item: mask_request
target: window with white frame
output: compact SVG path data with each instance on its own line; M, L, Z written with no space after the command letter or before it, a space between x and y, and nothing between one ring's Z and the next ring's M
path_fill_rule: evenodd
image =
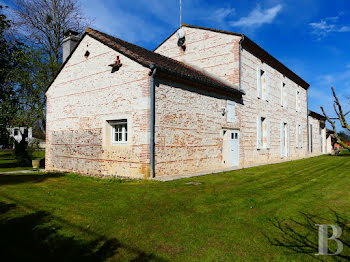
M111 137L112 143L126 143L128 140L128 136L127 121L128 120L125 119L121 120L109 121L109 123L111 126Z
M257 83L258 97L267 101L269 100L269 81L267 72L263 70L259 67L257 70Z
M281 123L280 136L280 142L281 158L288 157L289 155L289 128L287 123Z
M231 101L227 101L227 122L231 122L232 123L236 121L235 116L235 102Z
M303 133L302 126L300 125L296 125L296 148L302 148L303 146Z
M288 105L288 92L287 85L283 82L282 81L281 88L281 106L283 107L287 107Z
M270 126L269 119L268 119L264 117L258 117L257 120L257 148L260 149L266 148L270 148Z
M296 110L297 112L301 112L301 104L300 91L298 90L296 90Z
M321 153L324 153L324 129L321 125L319 130L320 138L320 149Z

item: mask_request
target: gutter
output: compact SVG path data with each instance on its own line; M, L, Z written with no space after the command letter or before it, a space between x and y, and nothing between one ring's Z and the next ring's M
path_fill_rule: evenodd
M152 65L150 65L151 72L150 87L151 91L150 108L150 170L151 178L155 178L155 85L154 78L157 71L157 69L153 63Z

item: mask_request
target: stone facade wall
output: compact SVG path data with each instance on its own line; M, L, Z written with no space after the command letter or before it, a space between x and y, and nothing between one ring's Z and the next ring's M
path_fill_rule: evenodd
M306 157L308 155L307 140L307 116L308 112L307 105L307 91L299 86L295 83L267 64L263 62L252 54L245 50L242 50L242 89L247 93L244 97L244 105L239 106L239 114L242 118L241 133L241 148L244 153L242 161L242 166L249 166L258 164L262 164ZM257 149L257 116L265 117L270 120L270 143L271 145L269 149ZM257 83L257 68L259 67L269 74L269 100L258 98ZM289 157L281 158L281 123L286 123L289 127ZM287 106L282 107L281 102L281 86L282 82L286 83L288 95L288 101ZM296 125L301 125L302 129L302 147L297 148L296 135ZM301 109L298 113L296 109L296 90L300 91Z
M176 34L172 35L171 37L155 50L155 52L183 62L199 70L215 77L223 81L226 81L237 86L239 83L239 42L242 37L224 34L207 30L197 29L187 27L183 27L186 33L186 49L185 51L177 46L177 38Z
M53 83L47 93L47 133L46 166L47 170L55 170L76 172L85 174L110 176L149 177L150 158L149 153L150 129L149 125L150 99L150 85L149 70L106 46L87 35L86 35ZM115 145L111 141L111 127L107 120L128 119L128 143ZM117 72L111 73L111 69L108 65L114 63L117 55L120 56L122 66ZM87 59L84 55L87 49L91 53Z
M246 50L242 50L241 64L242 88L246 93L243 97L243 104L235 103L237 123L235 127L240 128L240 167L245 167L308 157L307 108L307 91L270 66L264 63ZM204 68L203 72L208 73L220 79L224 79L234 85L239 85L239 45L240 37L196 28L183 27L186 33L186 51L178 47L176 33L154 51L186 63L197 68ZM257 116L265 117L270 120L270 149L257 149ZM269 76L269 101L257 98L257 69L259 65ZM289 156L281 158L281 122L287 123L289 127ZM288 107L281 107L281 85L282 81L288 86ZM296 148L296 125L302 125L302 146ZM222 135L218 136L216 146L212 148L213 152L218 152L222 150ZM300 91L301 108L300 112L296 112L296 90ZM223 166L219 160L212 167L212 171L218 170ZM219 121L217 125L222 129L225 124ZM186 135L182 136L179 140L186 141ZM222 101L225 105L228 101ZM178 111L182 105L178 105ZM184 155L190 155L187 151ZM216 159L220 159L219 153ZM177 163L174 167L181 165ZM178 157L173 154L173 158ZM188 160L184 158L183 162Z
M235 129L239 128L239 122L227 122L227 117L222 115L222 108L226 107L227 99L221 98L214 95L201 93L197 88L192 88L177 84L161 82L156 88L156 110L155 133L155 157L156 161L155 165L156 177L169 175L190 174L201 172L210 172L215 170L229 168L223 162L222 150L223 140L223 127Z

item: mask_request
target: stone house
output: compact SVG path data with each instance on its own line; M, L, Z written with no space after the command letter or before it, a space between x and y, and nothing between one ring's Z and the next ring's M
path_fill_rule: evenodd
M326 119L324 116L317 113L313 111L309 110L309 154L312 155L319 155L325 153L331 153L331 137L327 135L326 123Z
M101 176L112 176L142 178L165 178L177 175L192 175L285 161L326 153L325 151L310 151L309 121L320 121L309 118L308 103L308 92L309 84L243 34L187 25L183 25L153 51L148 50L95 30L88 29L78 42L76 35L71 35L64 41L65 60L47 92L47 128L46 169L51 170L68 171Z

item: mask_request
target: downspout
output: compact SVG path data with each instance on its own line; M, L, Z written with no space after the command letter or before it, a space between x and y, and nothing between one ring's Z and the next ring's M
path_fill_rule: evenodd
M151 91L150 112L150 166L151 178L155 178L155 84L154 77L156 73L157 69L153 64L150 67L152 74L151 72L150 87Z

